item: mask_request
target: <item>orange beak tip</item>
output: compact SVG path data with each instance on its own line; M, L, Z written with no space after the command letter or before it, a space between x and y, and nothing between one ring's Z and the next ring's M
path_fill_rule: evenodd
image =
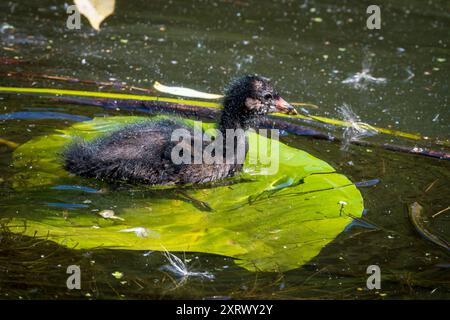
M276 108L278 112L288 114L298 114L297 110L282 98L280 96L277 100L276 104Z

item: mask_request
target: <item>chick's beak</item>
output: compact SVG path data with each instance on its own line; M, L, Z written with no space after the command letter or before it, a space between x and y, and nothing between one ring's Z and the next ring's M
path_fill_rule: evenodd
M283 99L284 98L279 97L276 101L275 108L274 112L278 112L287 114L291 114L295 115L298 114L298 113L295 108Z

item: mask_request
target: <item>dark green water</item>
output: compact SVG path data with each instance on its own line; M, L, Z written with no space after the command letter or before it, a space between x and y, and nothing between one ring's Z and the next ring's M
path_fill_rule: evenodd
M65 26L67 16L62 1L0 2L0 85L95 90L96 86L5 75L10 72L56 75L99 81L118 81L149 89L155 81L219 94L232 78L246 73L257 73L271 78L287 100L313 103L320 107L311 113L334 118L343 118L337 109L346 103L365 122L381 127L416 133L442 140L449 140L449 113L448 96L450 5L447 1L378 1L382 11L382 29L374 32L365 28L369 1L124 1L118 0L115 15L105 21L100 32L94 32L84 18L81 30L67 30ZM178 286L172 274L160 271L166 260L159 252L144 256L144 252L99 249L84 251L67 249L51 242L3 232L0 237L0 297L5 299L70 298L286 298L343 298L347 299L410 298L450 298L449 253L418 235L408 218L407 206L416 201L423 206L428 228L442 238L450 239L449 210L432 219L432 215L449 206L449 161L397 153L381 149L352 146L343 152L339 144L289 135L282 141L328 162L353 181L380 179L378 186L362 189L368 219L381 230L354 227L342 233L315 258L302 268L283 273L253 273L235 266L230 258L206 254L186 253L194 269L208 271L216 275L213 281L193 277ZM0 114L37 111L36 118L0 120L0 137L20 144L97 115L123 115L123 112L56 102L45 98L1 94L0 99ZM13 190L10 179L15 172L11 165L12 149L0 143L0 219L17 211L32 210L30 194L21 194ZM65 265L80 264L84 280L82 290L67 291ZM386 79L385 83L368 83L359 87L342 82L362 70L364 65L373 77ZM366 290L366 267L373 264L381 266L382 290ZM41 111L54 111L70 115L64 119L46 119ZM118 281L111 273L120 270L125 277ZM388 143L392 137L380 135L376 138ZM415 145L411 141L401 140L402 144Z

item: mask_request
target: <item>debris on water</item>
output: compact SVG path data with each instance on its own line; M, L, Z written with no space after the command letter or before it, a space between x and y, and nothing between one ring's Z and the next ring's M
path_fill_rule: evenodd
M163 254L167 259L169 261L169 265L164 265L161 269L169 271L182 278L182 281L186 281L188 277L195 277L206 278L211 280L215 278L214 274L207 272L197 272L189 271L186 263L176 256L165 249L164 248Z
M431 183L430 183L424 191L426 193L430 191L433 187L439 180L439 179L440 178L436 179Z
M111 274L117 279L119 279L123 278L123 273L119 271L116 271Z
M342 145L341 150L347 150L349 145L351 141L357 141L364 137L372 136L378 133L378 131L368 124L360 121L360 119L347 104L342 105L344 106L339 107L339 112L344 120L350 124L345 129L343 133L343 141Z
M441 210L438 212L432 215L432 218L434 218L443 213L449 210L450 210L450 206L446 208L442 210Z
M205 297L205 300L230 300L233 298L230 296L225 296L213 295L215 296L211 296Z
M415 77L415 75L412 71L411 67L409 65L406 69L406 71L408 75L408 76L404 81L406 82L410 80L414 77Z
M10 30L14 30L15 28L11 25L7 23L3 23L0 27L0 33L4 33L6 29L7 30L10 29Z
M381 181L378 179L370 179L372 180L368 180L360 182L355 183L355 186L360 187L370 187L378 184Z
M440 114L438 114L440 113L436 114L434 118L432 120L433 122L437 122L439 119Z
M365 88L366 84L366 83L370 83L383 84L387 82L387 79L382 77L375 77L370 74L370 70L364 69L360 72L357 72L357 73L347 78L342 81L343 84L351 84L353 87L358 88Z
M79 12L88 19L91 25L95 30L99 31L101 23L109 16L114 13L115 5L115 0L110 0L108 1L75 1L75 5L76 5Z
M366 229L377 230L381 230L381 228L364 218L359 218L355 216L351 215L348 215L353 219L351 223L345 227L344 232L346 232L354 227L361 227Z
M136 227L134 228L125 229L118 231L121 232L125 232L125 233L129 232L133 232L137 235L136 236L143 238L146 238L150 236L152 236L156 238L160 235L156 232L143 227Z
M410 220L413 225L419 234L426 239L443 248L450 251L450 244L446 240L439 237L433 234L427 227L424 220L423 215L423 207L419 203L415 202L408 207L408 212Z
M103 210L97 213L105 219L114 219L124 221L124 219L115 215L115 212L112 210Z
M379 84L383 84L387 82L387 79L382 77L375 77L371 75L371 60L372 54L366 53L365 57L362 63L362 68L361 72L358 72L350 76L342 81L343 84L348 84L352 85L355 89L364 89L367 85L369 83Z

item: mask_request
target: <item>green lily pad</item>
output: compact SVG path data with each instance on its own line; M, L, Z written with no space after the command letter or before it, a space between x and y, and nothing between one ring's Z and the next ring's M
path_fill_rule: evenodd
M182 189L190 198L182 198L175 188L138 186L112 186L96 180L76 177L64 170L60 154L65 146L78 137L90 139L130 123L150 120L143 117L109 117L78 123L65 130L58 131L54 134L35 138L15 150L13 163L18 173L14 176L13 185L21 194L25 193L34 207L10 216L10 230L31 235L37 234L70 247L87 249L99 247L132 250L162 250L212 253L236 258L235 263L249 270L272 271L285 271L299 267L320 253L321 249L335 239L352 220L349 215L360 217L363 210L363 200L359 191L344 175L339 174L327 163L305 152L275 141L270 141L280 148L279 170L274 175L261 175L262 166L249 163L249 157L256 149L250 149L243 172L237 177L209 186L200 187L195 186ZM98 214L103 210L113 210L118 219L107 219ZM256 133L249 133L249 145L256 142ZM201 205L205 201L214 211L206 211ZM204 128L210 128L212 124L203 124ZM26 230L22 228L26 220Z

